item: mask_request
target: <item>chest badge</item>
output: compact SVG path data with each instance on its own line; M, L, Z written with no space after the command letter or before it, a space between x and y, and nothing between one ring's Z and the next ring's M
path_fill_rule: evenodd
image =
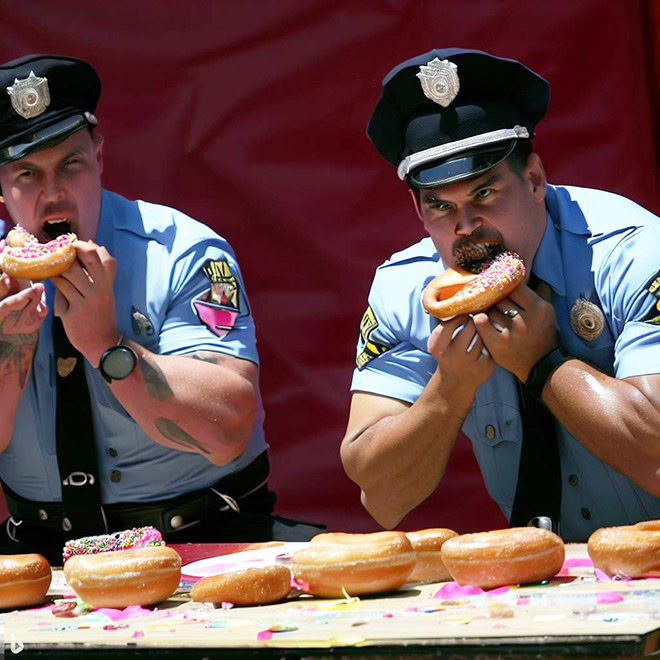
M601 335L605 326L605 321L603 313L597 305L583 298L578 298L573 305L570 311L570 324L574 332L581 338L587 341L593 341Z

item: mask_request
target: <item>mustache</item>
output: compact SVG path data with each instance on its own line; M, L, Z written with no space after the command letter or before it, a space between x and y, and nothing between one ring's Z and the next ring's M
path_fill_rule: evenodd
M51 203L44 208L41 214L42 218L48 218L59 215L72 215L75 211L75 207L69 204L59 204Z

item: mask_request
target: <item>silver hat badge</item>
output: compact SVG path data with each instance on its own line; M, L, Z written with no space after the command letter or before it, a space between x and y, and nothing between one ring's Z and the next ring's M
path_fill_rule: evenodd
M447 60L439 60L437 57L425 65L420 66L420 71L415 75L420 79L423 92L428 99L444 107L448 107L456 97L460 88L460 84L457 72L457 66L453 63Z
M605 325L605 321L603 313L597 305L583 298L578 298L570 310L570 323L573 330L578 336L587 341L592 341L599 337L603 331Z
M50 97L47 78L43 77L37 77L32 70L28 77L21 80L15 79L14 84L6 88L11 100L13 109L21 116L27 119L37 116L43 113L50 103Z

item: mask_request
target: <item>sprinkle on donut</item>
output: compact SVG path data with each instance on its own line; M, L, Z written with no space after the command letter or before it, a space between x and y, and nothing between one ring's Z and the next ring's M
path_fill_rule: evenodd
M447 320L459 315L484 311L507 296L524 280L525 268L520 256L510 251L505 251L498 254L492 261L486 262L485 268L476 276L465 273L465 284L456 291L456 282L460 275L457 271L449 269L433 279L425 287L422 298L423 306L428 313L442 320ZM451 296L446 296L444 290L451 281Z
M161 533L155 527L141 527L105 535L93 536L67 541L64 547L63 554L64 561L75 555L83 555L122 550L138 547L148 547L164 545Z

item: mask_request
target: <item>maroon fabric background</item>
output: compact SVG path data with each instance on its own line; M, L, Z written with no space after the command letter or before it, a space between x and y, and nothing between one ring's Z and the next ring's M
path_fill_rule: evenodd
M660 208L652 104L653 35L642 0L538 0L530 2L488 0L270 1L117 1L109 3L8 1L0 2L0 62L33 52L70 54L89 60L98 70L105 86L97 114L105 140L105 186L125 195L172 205L210 225L231 242L240 261L257 324L268 434L280 514L325 522L334 530L365 531L378 528L360 506L358 488L344 476L338 452L347 416L350 381L358 327L375 267L392 253L423 237L422 229L392 168L380 159L364 135L366 122L378 96L383 75L398 62L435 47L468 46L520 59L550 80L553 92L548 118L540 125L535 143L552 182L605 188L628 196L657 212ZM464 533L505 525L504 519L487 496L467 441L462 437L453 455L447 477L437 492L402 523L401 529L446 525Z

